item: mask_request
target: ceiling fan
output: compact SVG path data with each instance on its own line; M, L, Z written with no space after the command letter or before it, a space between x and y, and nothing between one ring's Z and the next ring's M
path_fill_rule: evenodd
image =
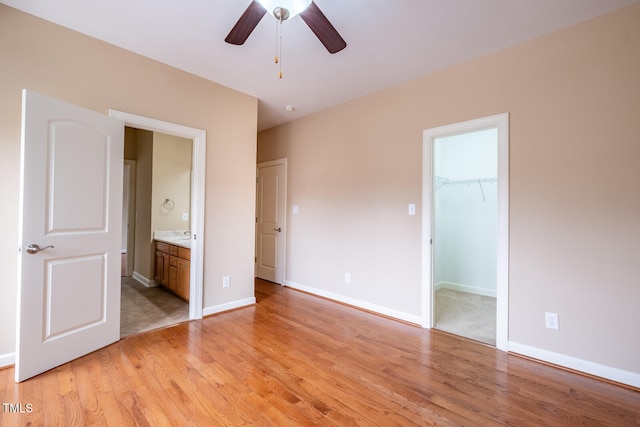
M324 14L312 0L253 0L241 16L225 39L227 43L238 45L243 44L267 12L267 8L271 9L274 17L281 22L299 14L304 21L331 54L337 53L346 47L346 43Z

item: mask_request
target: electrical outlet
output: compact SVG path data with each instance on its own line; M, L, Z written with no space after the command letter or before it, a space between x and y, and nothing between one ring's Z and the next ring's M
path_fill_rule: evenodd
M545 312L545 324L546 328L559 330L559 317L557 313L555 313Z
M223 288L229 288L230 286L230 276L224 276L223 279Z
M350 273L345 273L345 277L344 279L347 284L351 283L351 277Z

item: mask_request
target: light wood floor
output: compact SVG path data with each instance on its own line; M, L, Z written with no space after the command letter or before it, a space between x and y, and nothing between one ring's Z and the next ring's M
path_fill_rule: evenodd
M148 426L274 425L279 426L324 425L401 425L514 425L566 426L585 425L627 426L640 424L640 393L497 351L493 348L444 333L406 325L262 281L256 281L256 306L133 336L22 383L13 384L13 368L0 371L0 401L7 403L31 404L32 413L1 413L0 425L69 426L79 425Z

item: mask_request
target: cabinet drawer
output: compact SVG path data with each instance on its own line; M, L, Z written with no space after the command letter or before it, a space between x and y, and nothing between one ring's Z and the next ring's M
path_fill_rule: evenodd
M173 245L169 245L169 253L172 255L178 255L178 247Z
M181 258L188 260L190 260L190 249L181 247L178 247L178 256Z
M156 241L155 246L157 251L168 253L170 252L169 247L170 249L170 245L166 243L162 242Z
M178 265L178 258L175 256L170 256L169 265L173 267L177 267Z

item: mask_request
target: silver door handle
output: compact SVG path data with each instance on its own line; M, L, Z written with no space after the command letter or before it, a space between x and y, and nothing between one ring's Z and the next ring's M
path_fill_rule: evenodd
M38 252L43 251L50 248L55 248L53 247L55 246L51 245L41 248L36 244L31 244L26 247L26 252L30 254L34 254Z
M274 230L275 231L281 232L282 230L280 226L279 228L276 229L275 227Z

